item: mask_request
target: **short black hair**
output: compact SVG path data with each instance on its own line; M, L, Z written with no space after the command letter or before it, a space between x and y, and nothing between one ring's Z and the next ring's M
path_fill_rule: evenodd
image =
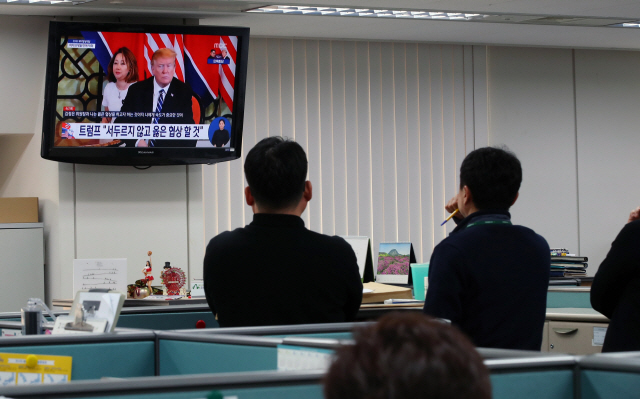
M396 312L382 316L376 324L354 330L355 343L338 348L333 362L324 379L324 395L326 399L409 399L418 398L441 399L491 399L491 383L487 367L469 339L455 327L433 319L419 312Z
M522 170L520 162L514 154L505 148L483 147L470 152L464 159L460 168L460 188L467 186L471 192L474 205L480 210L494 209L499 210L508 210L516 199L522 180Z
M265 209L272 211L286 209L296 205L302 197L305 187L308 164L306 154L300 145L294 141L277 136L261 139L247 154L244 165L245 176L252 195L257 203Z

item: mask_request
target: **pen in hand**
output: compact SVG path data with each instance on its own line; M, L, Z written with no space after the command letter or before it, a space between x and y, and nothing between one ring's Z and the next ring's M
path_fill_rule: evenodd
M459 212L459 209L457 209L449 215L441 224L440 226L442 226L452 218Z

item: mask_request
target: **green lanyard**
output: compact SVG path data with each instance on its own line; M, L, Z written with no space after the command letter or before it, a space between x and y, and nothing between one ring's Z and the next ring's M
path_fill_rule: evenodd
M489 220L485 221L480 221L468 224L466 227L467 228L480 225L511 225L513 224L509 221L505 220L500 220L494 221Z

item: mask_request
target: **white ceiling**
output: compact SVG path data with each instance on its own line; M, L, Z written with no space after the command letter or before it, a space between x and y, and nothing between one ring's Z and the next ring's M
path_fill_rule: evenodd
M26 5L0 3L0 14L11 15L27 15L89 17L99 17L111 20L117 17L130 21L142 16L153 18L198 18L201 24L248 26L254 36L424 42L589 48L640 49L640 29L597 27L424 20L359 18L351 17L330 17L242 13L247 9L270 4L281 4L249 0L212 1L208 0L97 0L76 5ZM531 14L547 16L568 16L640 20L640 0L387 0L370 0L365 3L355 0L287 0L284 4L295 5L306 5L429 10L488 13Z

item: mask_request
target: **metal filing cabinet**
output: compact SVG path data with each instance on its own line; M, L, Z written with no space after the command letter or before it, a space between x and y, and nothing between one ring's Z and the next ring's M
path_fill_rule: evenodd
M42 223L9 223L0 225L0 312L18 311L27 304L27 300L32 297L44 298L45 291L44 284L44 240Z

